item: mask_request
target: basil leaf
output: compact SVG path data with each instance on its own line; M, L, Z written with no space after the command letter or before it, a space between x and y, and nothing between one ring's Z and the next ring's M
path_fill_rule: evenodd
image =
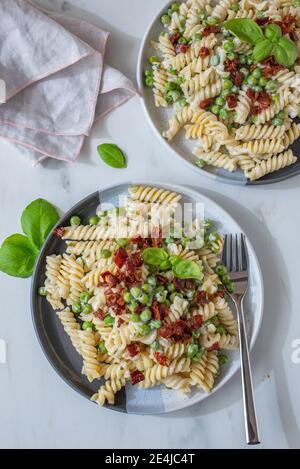
M276 24L270 24L266 26L264 30L264 34L266 38L273 42L277 42L277 41L281 36L282 38L282 32L280 27Z
M245 18L238 18L227 21L224 25L224 27L236 36L241 40L248 43L255 45L259 41L264 38L262 30L257 23L253 20Z
M287 67L289 67L294 64L298 54L296 45L291 40L286 37L281 37L278 41L274 47L274 55L277 62Z
M174 276L180 279L200 279L202 274L200 266L194 261L183 259L174 264L173 269L172 269Z
M145 263L149 265L158 266L160 266L164 261L168 260L168 254L165 250L161 248L157 248L153 247L154 248L146 248L143 252L143 258Z
M38 251L32 243L26 236L19 234L14 234L6 239L3 243L0 249L0 270L5 273L11 276L23 278L30 277L33 271Z
M274 45L269 39L264 39L260 41L259 41L254 48L253 53L253 57L254 61L259 62L271 55Z
M37 199L27 206L23 212L21 219L22 228L24 232L31 240L36 247L40 249L43 243L47 237L53 227L57 222L59 220L59 216L56 210L50 203L43 199Z
M181 261L181 258L180 257L175 255L171 255L169 259L171 265L173 266L180 261Z
M105 163L110 166L114 168L126 168L127 166L126 159L124 154L117 145L113 144L101 144L103 145L99 145L97 149L100 156Z

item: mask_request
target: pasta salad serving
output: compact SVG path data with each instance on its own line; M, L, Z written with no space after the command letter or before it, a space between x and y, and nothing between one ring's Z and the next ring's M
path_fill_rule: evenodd
M83 361L82 372L90 382L99 380L98 392L91 399L102 406L106 403L113 405L118 391L128 383L146 390L160 384L184 394L198 388L210 393L221 370L229 359L224 351L236 349L238 345L237 323L228 303L227 292L233 292L233 287L225 267L220 261L219 256L223 248L223 237L213 228L213 222L207 219L200 220L194 217L188 225L177 221L176 212L181 206L181 195L161 188L142 186L131 186L129 190L129 196L124 206L104 211L102 207L89 220L88 225L83 225L80 218L74 214L70 221L70 226L56 228L54 233L66 246L65 253L46 257L45 282L38 293L45 297L55 311L71 343Z
M297 159L290 147L300 134L300 124L296 122L300 112L300 58L300 0L225 0L212 4L210 0L188 0L184 2L173 2L161 18L163 30L157 39L150 42L156 54L148 57L149 67L145 71L145 85L152 88L156 107L173 108L174 112L168 123L168 128L163 131L163 137L169 142L183 129L187 140L195 140L196 145L193 151L196 165L202 168L208 165L230 171L242 170L249 180L253 181L295 163Z

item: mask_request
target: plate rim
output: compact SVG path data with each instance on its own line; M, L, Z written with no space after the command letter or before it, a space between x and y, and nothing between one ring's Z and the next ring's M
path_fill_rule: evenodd
M36 308L36 292L38 284L38 269L42 260L47 254L45 253L48 243L53 235L53 230L57 227L61 226L63 220L68 219L74 212L76 208L96 197L101 198L101 193L109 190L116 189L123 186L142 185L147 185L156 187L160 187L190 196L195 200L200 197L204 202L208 201L211 207L216 209L236 224L240 231L245 233L248 246L250 249L257 268L259 282L261 286L261 304L259 314L257 314L258 320L255 332L251 334L249 346L250 353L252 351L256 342L261 329L264 311L264 284L262 272L259 261L254 248L247 235L241 226L229 212L209 197L197 190L181 184L156 182L152 181L142 181L130 182L126 181L115 184L103 186L100 190L94 192L83 198L75 204L61 216L59 220L49 234L40 251L37 259L31 281L30 294L30 299L31 317L33 324L35 333L44 355L51 366L64 382L75 391L87 399L90 400L84 391L69 377L65 375L62 369L58 367L52 352L47 344L37 321L38 310ZM162 415L184 409L200 403L221 389L240 369L241 365L239 361L235 370L224 377L219 388L213 388L209 394L199 394L199 401L195 400L192 404L188 401L178 402L177 406L162 411L140 412L131 412L129 414L142 415ZM105 405L104 408L118 412L125 413L129 413L126 409L119 407Z
M183 162L188 167L198 174L202 175L206 177L225 184L242 187L247 186L247 187L260 186L277 183L291 178L300 174L300 165L295 167L294 173L290 174L278 175L276 180L262 178L255 181L251 181L246 179L244 183L241 181L228 179L224 176L214 174L201 168L196 167L193 163L182 156L174 149L162 135L160 130L158 129L153 120L146 104L147 100L144 83L143 82L143 57L144 59L146 45L149 40L149 35L152 28L166 9L169 4L170 6L172 2L171 0L167 0L163 7L154 16L146 30L142 39L138 54L136 70L136 79L138 86L138 91L141 98L143 111L146 116L152 130L164 146L165 148L170 150L175 155L177 159Z

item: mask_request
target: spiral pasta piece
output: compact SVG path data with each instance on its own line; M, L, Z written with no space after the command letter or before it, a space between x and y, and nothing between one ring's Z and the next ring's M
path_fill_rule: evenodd
M286 149L291 145L292 145L297 138L299 138L300 134L300 125L295 123L293 123L289 129L288 129L284 135L283 139L283 143L284 149Z
M243 91L239 93L238 98L238 102L237 106L235 110L235 115L234 122L239 123L237 124L242 124L246 121L250 111L250 106L251 102L250 100L244 91Z
M203 160L208 164L214 166L214 167L223 168L231 172L235 170L237 167L237 159L235 158L231 158L230 156L220 152L212 152L206 153L201 150L202 149L195 149L193 152L196 156Z
M153 90L155 102L155 106L158 107L167 107L167 102L164 97L165 93L165 90L168 78L167 71L162 68L154 70L153 75L154 84L153 86Z
M189 80L184 81L181 87L183 91L185 96L188 96L194 94L209 84L211 84L215 81L216 73L214 68L210 67L202 73L197 75Z
M101 368L100 364L98 360L98 356L96 346L98 342L96 334L93 330L89 328L85 331L81 330L78 332L80 340L80 348L83 359L83 366L82 373L87 376L88 380L91 382L101 376Z
M62 324L65 331L70 338L72 344L77 352L81 355L81 342L79 334L80 329L80 325L77 322L75 318L73 313L70 310L70 308L67 308L62 311L56 313L59 319Z
M238 334L237 323L229 306L226 300L223 298L218 297L215 301L215 310L222 325L223 324L224 325L228 333L235 336Z
M126 382L125 378L120 378L122 379L111 380L107 381L105 385L101 386L101 387L98 392L91 397L91 400L95 402L99 405L102 406L104 405L106 401L111 405L114 405L115 401L115 395L120 391L123 386L125 386Z
M223 21L226 17L228 14L229 9L232 4L235 3L236 0L221 0L215 7L212 12L212 16L219 18L220 21Z
M189 393L191 390L191 384L190 379L179 374L175 374L168 377L162 380L162 382L167 388L175 390L179 392L180 393Z
M190 375L191 383L201 388L208 393L212 390L215 380L219 370L219 364L217 354L214 350L210 352L206 352L200 360L192 364L191 371Z
M237 147L237 151L241 153L246 153L254 155L258 154L271 153L279 153L284 150L284 146L280 137L275 139L271 139L257 140L249 141Z
M292 149L285 152L274 156L255 165L253 168L246 172L246 176L252 181L256 180L268 174L293 164L298 160L293 154Z
M164 189L150 186L144 187L146 186L131 186L129 190L131 198L135 200L150 202L155 202L164 205L170 205L177 206L177 205L181 199L181 195Z
M173 360L169 365L164 366L157 364L151 368L146 370L144 374L145 378L139 385L140 388L147 388L152 387L162 382L162 380L172 375L179 373L190 372L191 359L183 357L178 359Z
M209 83L209 84L202 88L193 95L187 98L187 101L195 108L199 108L199 106L200 102L204 100L209 98L213 98L218 95L220 94L223 89L224 80L220 79L216 79L218 80L214 83Z
M172 360L177 359L181 357L187 353L187 345L183 343L178 342L178 343L171 344L167 349L165 349L164 353L169 360Z
M118 234L116 230L117 226L104 227L100 226L83 225L79 226L74 226L66 227L62 238L63 240L80 241L88 241L107 240L111 240L115 239L117 234Z
M168 316L166 320L168 322L174 322L179 319L183 316L188 305L188 301L178 296L175 296L174 300L170 307L170 311Z
M291 93L286 87L284 90L280 90L278 96L278 101L266 109L263 110L257 117L257 124L262 124L270 120L283 109L288 105L291 99Z
M246 141L255 140L276 139L282 137L285 132L285 126L261 125L255 126L257 125L247 125L239 127L236 131L235 136L236 140L242 140Z

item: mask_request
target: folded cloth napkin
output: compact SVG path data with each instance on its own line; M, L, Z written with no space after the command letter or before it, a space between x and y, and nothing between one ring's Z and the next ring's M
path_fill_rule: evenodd
M48 157L73 162L78 158L85 139L89 134L94 123L108 112L125 102L136 94L133 84L126 77L116 70L104 64L106 45L109 34L95 26L84 21L60 14L47 11L34 5L28 0L0 0L0 79L6 84L6 102L0 105L0 137L14 143L35 165Z

